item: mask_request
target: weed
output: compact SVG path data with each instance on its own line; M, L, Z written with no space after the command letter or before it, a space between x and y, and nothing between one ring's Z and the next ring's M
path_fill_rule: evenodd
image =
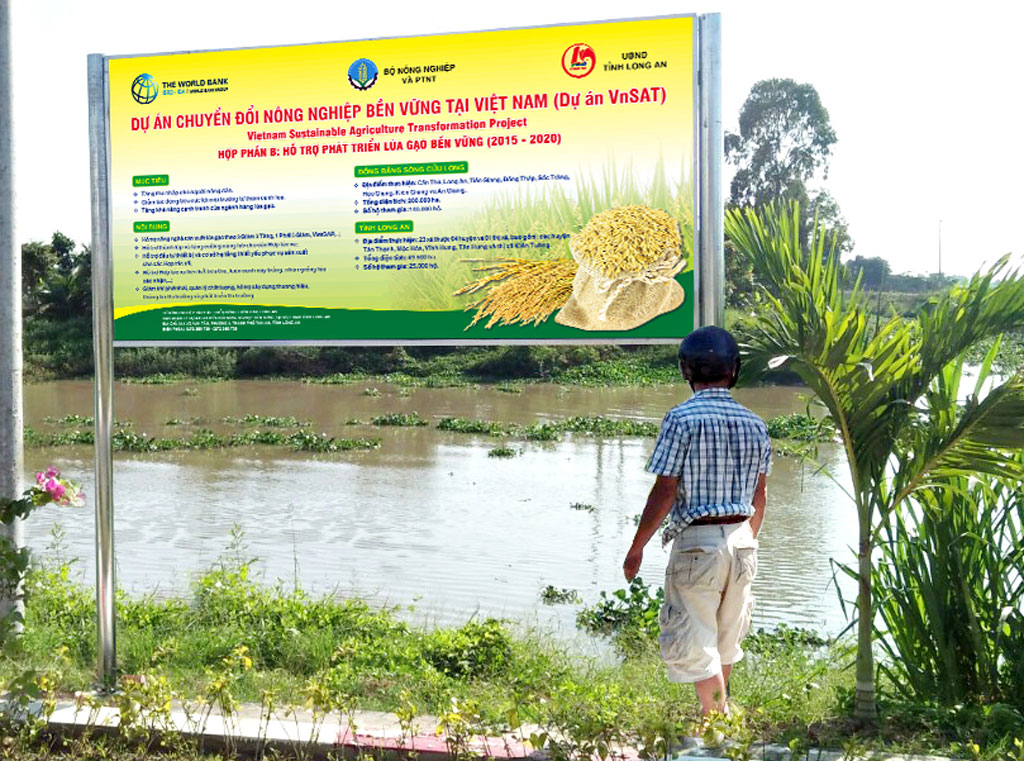
M515 457L520 453L517 449L507 446L502 445L488 450L488 457L497 458L511 458Z
M626 654L635 653L644 641L651 642L659 632L658 615L664 599L664 590L660 586L653 590L637 576L627 589L619 589L610 594L601 591L600 602L584 608L577 614L577 624L586 631L611 636L619 650Z
M549 584L543 587L540 593L540 598L543 603L547 605L577 604L581 602L581 598L577 590L569 588L559 588Z
M507 429L503 424L489 421L477 420L455 417L457 418L444 418L437 423L436 428L440 430L464 433L480 433L495 436L505 435Z
M409 413L389 413L376 416L371 419L372 425L381 426L414 427L426 426L430 424L428 421L416 412Z
M241 417L223 417L222 422L231 425L238 425L250 427L258 426L263 427L286 428L303 428L312 426L311 421L305 420L300 420L293 416L265 416L257 414L247 414Z
M800 413L789 414L770 418L767 422L769 435L773 438L790 439L798 441L826 442L831 441L835 438L836 431L834 426L828 418L815 419L811 414Z

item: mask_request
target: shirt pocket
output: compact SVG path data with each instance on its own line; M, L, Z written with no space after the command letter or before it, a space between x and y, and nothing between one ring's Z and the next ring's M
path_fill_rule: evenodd
M716 580L719 554L719 548L713 547L696 546L678 550L674 553L666 570L666 574L673 583L687 587L712 587L718 585Z

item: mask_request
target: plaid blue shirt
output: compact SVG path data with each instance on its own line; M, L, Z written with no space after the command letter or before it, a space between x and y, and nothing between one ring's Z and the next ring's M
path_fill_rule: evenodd
M670 410L664 418L654 450L645 470L654 474L680 478L679 488L662 541L667 544L693 521L703 517L753 516L752 500L759 473L770 474L772 461L771 444L766 425L761 418L735 401L728 389L715 387L696 392L690 399Z

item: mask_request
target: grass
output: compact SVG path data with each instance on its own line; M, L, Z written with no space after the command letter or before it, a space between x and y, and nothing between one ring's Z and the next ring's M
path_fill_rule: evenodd
M399 621L393 609L376 609L357 599L313 598L301 590L263 586L254 579L252 565L242 552L226 558L197 578L191 600L117 597L119 662L125 674L165 674L176 690L199 694L210 676L234 650L244 645L253 664L238 680L235 698L258 702L263 690L275 689L282 703L302 704L310 679L322 678L364 710L396 710L410 700L424 712L437 713L449 706L451 697L479 702L482 719L490 726L503 726L512 709L523 711L523 717L545 722L564 720L567 710L605 707L613 694L621 704L617 712L624 731L638 728L652 699L664 710L692 713L694 697L667 683L653 645L625 662L610 663L577 655L542 632L516 629L496 619L472 620L459 627L424 630ZM18 648L8 648L0 664L0 679L8 681L27 666L43 670L53 667L55 652L67 653L58 678L65 693L88 686L92 677L95 638L93 593L71 581L66 566L35 569L30 579L25 636ZM556 596L562 605L575 602L563 589ZM761 691L749 673L742 678Z
M215 679L227 685L232 699L257 702L271 690L278 705L300 705L320 690L354 709L450 713L454 698L478 731L497 731L521 722L534 723L566 743L644 744L668 726L675 732L690 732L697 706L692 688L668 683L649 626L653 592L646 586L608 595L591 608L610 633L632 626L630 645L621 658L587 656L543 631L514 626L504 621L474 618L454 628L423 629L401 621L393 609L373 607L362 600L312 596L300 589L260 584L239 532L223 557L195 579L189 599L117 596L119 662L124 672L162 679L180 696L208 696ZM948 711L897 701L883 678L882 731L878 737L856 738L847 719L854 682L850 646L801 630L785 629L754 634L746 641L747 657L735 667L731 698L745 712L744 729L752 741L769 740L801 746L847 747L924 752L950 752L954 743L979 742L978 758L1002 759L1011 729L998 734L992 713L970 706ZM95 654L94 593L72 580L68 564L59 558L33 569L29 579L24 637L5 647L0 658L0 682L8 686L28 673L51 680L57 692L65 694L91 686ZM541 597L552 604L578 604L574 591L548 586ZM610 624L617 609L621 623Z

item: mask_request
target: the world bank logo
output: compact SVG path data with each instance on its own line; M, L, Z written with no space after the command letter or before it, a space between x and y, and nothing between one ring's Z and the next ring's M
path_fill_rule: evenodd
M149 74L143 73L134 79L131 89L132 95L136 102L144 105L152 103L157 97L159 90L155 79Z
M369 59L361 58L352 63L348 71L348 79L352 86L358 90L366 90L373 86L376 82L378 77L378 67Z

